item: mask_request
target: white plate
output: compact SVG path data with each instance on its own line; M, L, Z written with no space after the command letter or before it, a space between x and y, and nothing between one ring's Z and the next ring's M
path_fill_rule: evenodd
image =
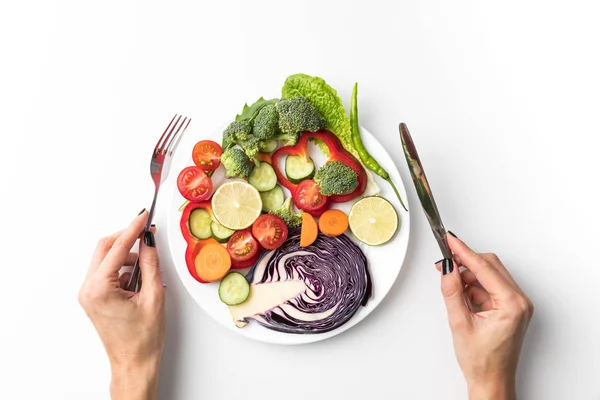
M200 284L189 274L185 260L186 243L180 230L181 211L177 211L185 200L180 194L174 183L171 203L168 209L168 234L170 250L176 270L186 289L199 306L223 326L249 338L265 342L280 344L298 344L314 342L330 338L351 328L372 312L380 303L389 291L396 279L402 266L408 246L410 226L409 214L403 209L389 184L373 174L381 190L380 194L392 203L399 215L401 223L397 235L389 242L381 246L373 247L365 245L355 239L349 232L347 233L360 247L368 259L373 285L373 293L366 306L360 308L348 322L333 331L317 334L293 334L277 332L261 326L253 320L243 328L237 328L233 322L227 306L220 301L217 293L218 283ZM369 132L361 127L361 135L366 146L388 172L406 204L407 200L406 191L398 171L387 151ZM221 142L223 126L211 135L197 138L193 143L206 139ZM321 165L325 157L314 147L309 151L317 166ZM213 176L215 189L224 179L221 166ZM188 152L190 156L186 165L193 165L191 157L191 148L178 148L179 152ZM348 212L353 201L335 207ZM180 171L174 169L171 173L175 175ZM401 144L398 142L397 149L401 152ZM189 129L187 136L191 135L194 130Z

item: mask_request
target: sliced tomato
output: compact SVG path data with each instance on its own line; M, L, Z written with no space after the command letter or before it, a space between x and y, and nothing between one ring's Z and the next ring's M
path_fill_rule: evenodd
M288 236L288 229L286 224L279 216L271 214L264 214L259 216L252 226L252 233L253 235L265 249L272 250L281 246Z
M318 208L314 210L305 210L304 212L308 213L314 217L319 217L326 211L330 208L331 204L331 198L329 198L324 202L322 203L321 207Z
M308 179L301 182L297 187L293 194L293 199L296 206L300 209L306 211L312 211L320 209L328 202L328 196L321 194L319 185L313 180Z
M209 140L204 140L199 142L194 146L192 154L193 162L199 167L205 171L213 171L217 169L220 164L220 158L222 154L222 150L221 146L217 143L213 141Z
M233 234L228 241L226 246L233 262L236 263L252 259L258 252L258 243L248 228L244 230L238 231Z
M193 201L200 201L208 199L211 195L213 186L211 179L201 168L194 166L190 166L183 169L180 173L177 180L177 186L182 196L188 200Z
M262 250L259 245L259 248L255 255L251 258L247 260L243 261L236 261L232 260L231 270L232 269L242 269L251 267L257 262L260 257Z

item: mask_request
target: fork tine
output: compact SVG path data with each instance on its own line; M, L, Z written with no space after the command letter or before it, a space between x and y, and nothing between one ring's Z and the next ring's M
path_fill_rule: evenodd
M175 139L181 130L182 126L186 123L187 119L187 117L183 117L183 121L180 122L182 123L178 123L174 130L174 134L169 136L165 141L162 146L160 150L160 154L167 154L168 150L168 148Z
M183 116L179 115L173 126L172 126L167 135L162 142L161 144L159 140L160 145L157 150L158 151L154 154L164 154L164 150L169 142L170 139L173 133L179 124L180 121Z
M174 121L177 116L177 114L176 113L161 136L157 142L157 143L154 149L154 153L155 155L160 147L161 142L162 142Z
M166 151L168 155L172 155L172 154L176 149L184 134L191 121L190 117L186 124L184 119L184 123L185 125L181 131L181 132L178 137L176 133L171 142L168 146Z

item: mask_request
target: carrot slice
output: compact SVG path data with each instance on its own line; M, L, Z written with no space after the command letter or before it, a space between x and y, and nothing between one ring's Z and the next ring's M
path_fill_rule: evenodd
M342 234L347 230L348 226L348 218L344 212L340 210L334 209L326 210L319 219L318 225L321 232L327 236L333 237L338 236Z
M315 220L311 215L306 212L302 213L302 220L300 240L300 246L305 247L310 245L316 240L318 233L318 229L317 224Z
M215 239L211 237L212 238L202 240L188 239L188 243L185 255L186 264L189 272L192 276L195 279L201 283L208 283L199 277L196 270L195 259L200 250L205 246L212 243L219 244ZM187 224L186 227L187 230Z
M209 243L202 247L195 258L195 263L196 271L200 279L207 282L211 282L221 279L230 270L231 264L231 259L225 247L221 244Z

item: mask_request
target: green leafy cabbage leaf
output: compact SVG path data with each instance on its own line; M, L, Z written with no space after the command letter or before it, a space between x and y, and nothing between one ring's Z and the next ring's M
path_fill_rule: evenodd
M327 145L321 140L314 138L312 138L308 139L312 142L328 157L330 156L330 151Z
M345 149L355 156L360 162L360 157L352 142L352 131L349 117L345 110L341 99L338 95L336 90L326 83L324 79L307 75L300 73L288 76L282 88L282 98L289 98L300 96L306 97L319 111L323 117L327 119L327 129L334 133L340 140ZM369 170L365 168L367 179L367 187L362 196L370 196L379 194L380 190L373 176ZM319 140L314 140L315 144L329 157L329 152L327 146Z
M327 121L327 129L333 132L340 140L345 149L352 153L356 158L360 160L359 156L352 142L350 121L342 102L335 89L328 85L324 79L299 73L287 77L282 88L282 98L290 98L301 96L307 98Z

